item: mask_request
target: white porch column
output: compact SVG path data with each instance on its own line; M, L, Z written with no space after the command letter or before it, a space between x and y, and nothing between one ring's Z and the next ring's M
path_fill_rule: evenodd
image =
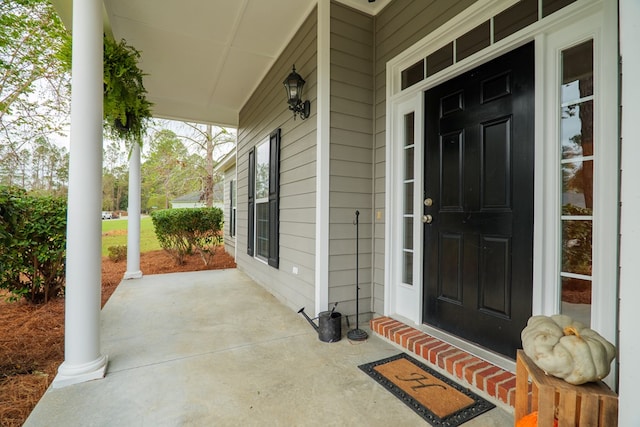
M103 40L102 0L78 0L73 2L73 52L72 75L71 129L69 173L65 315L65 358L53 383L55 388L104 377L108 359L100 353L101 257L102 158Z
M128 223L127 246L127 271L125 272L124 279L134 279L141 278L143 275L140 269L140 232L141 228L140 224L141 220L140 216L141 208L141 175L140 146L135 143L130 153L129 172L128 199Z
M640 288L637 281L640 276L640 264L637 259L640 248L640 221L637 216L640 211L640 191L637 186L640 181L640 109L640 84L637 79L640 74L640 51L637 44L640 39L640 2L636 0L619 0L620 51L622 60L622 82L621 101L622 105L621 134L621 189L619 309L619 426L640 426L640 414L637 409L640 378L640 366L637 362L640 349L637 328L640 323L640 311L637 306L640 299Z

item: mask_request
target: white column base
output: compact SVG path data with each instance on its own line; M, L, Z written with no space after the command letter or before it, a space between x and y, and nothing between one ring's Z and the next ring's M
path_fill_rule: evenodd
M131 272L127 271L124 275L123 280L135 279L139 279L143 277L143 275L142 271L137 271Z
M52 388L62 388L70 385L77 384L92 380L104 378L108 363L108 356L102 356L92 362L80 365L71 365L66 361L62 363L58 370L58 373L52 383Z

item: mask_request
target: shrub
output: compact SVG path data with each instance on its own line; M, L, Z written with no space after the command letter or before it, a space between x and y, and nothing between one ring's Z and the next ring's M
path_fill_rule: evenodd
M591 221L563 221L563 236L562 259L563 270L579 274L592 275L592 250L585 250L592 247L592 226ZM579 207L571 204L563 205L563 215L587 216L593 214L591 209Z
M9 290L13 295L14 300L23 297L33 303L48 302L50 298L60 295L64 291L65 269L66 222L66 199L54 197L38 197L30 196L22 189L1 186L0 194L0 287Z
M125 260L127 257L127 245L117 245L115 246L109 246L108 249L108 256L113 262L117 262Z
M184 263L184 257L196 251L200 254L204 264L208 265L215 252L215 246L221 242L221 232L223 221L223 211L218 208L181 208L155 211L151 214L158 240L163 249L169 253L179 265Z

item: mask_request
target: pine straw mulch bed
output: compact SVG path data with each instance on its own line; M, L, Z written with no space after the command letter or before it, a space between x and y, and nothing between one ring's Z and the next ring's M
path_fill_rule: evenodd
M23 301L12 303L6 302L7 295L0 290L0 426L5 427L22 425L50 384L64 358L64 298L59 298L42 305L32 305ZM209 265L205 267L199 255L193 255L187 258L184 264L179 266L162 250L143 253L140 258L141 269L145 275L204 270L235 268L236 264L231 256L224 251L223 247L219 246ZM105 304L120 282L126 269L126 261L115 263L105 256L102 263L102 306Z

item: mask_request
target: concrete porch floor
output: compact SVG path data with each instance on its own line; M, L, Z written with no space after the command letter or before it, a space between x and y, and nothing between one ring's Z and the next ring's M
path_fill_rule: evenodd
M428 424L402 402L358 369L358 365L401 353L401 349L371 334L367 341L350 343L343 326L343 339L336 343L321 343L309 323L239 271L229 270L155 275L122 282L102 311L102 353L109 356L107 374L104 379L47 391L26 422L25 426L283 426L423 426ZM499 406L463 425L467 427L513 426L513 415Z

